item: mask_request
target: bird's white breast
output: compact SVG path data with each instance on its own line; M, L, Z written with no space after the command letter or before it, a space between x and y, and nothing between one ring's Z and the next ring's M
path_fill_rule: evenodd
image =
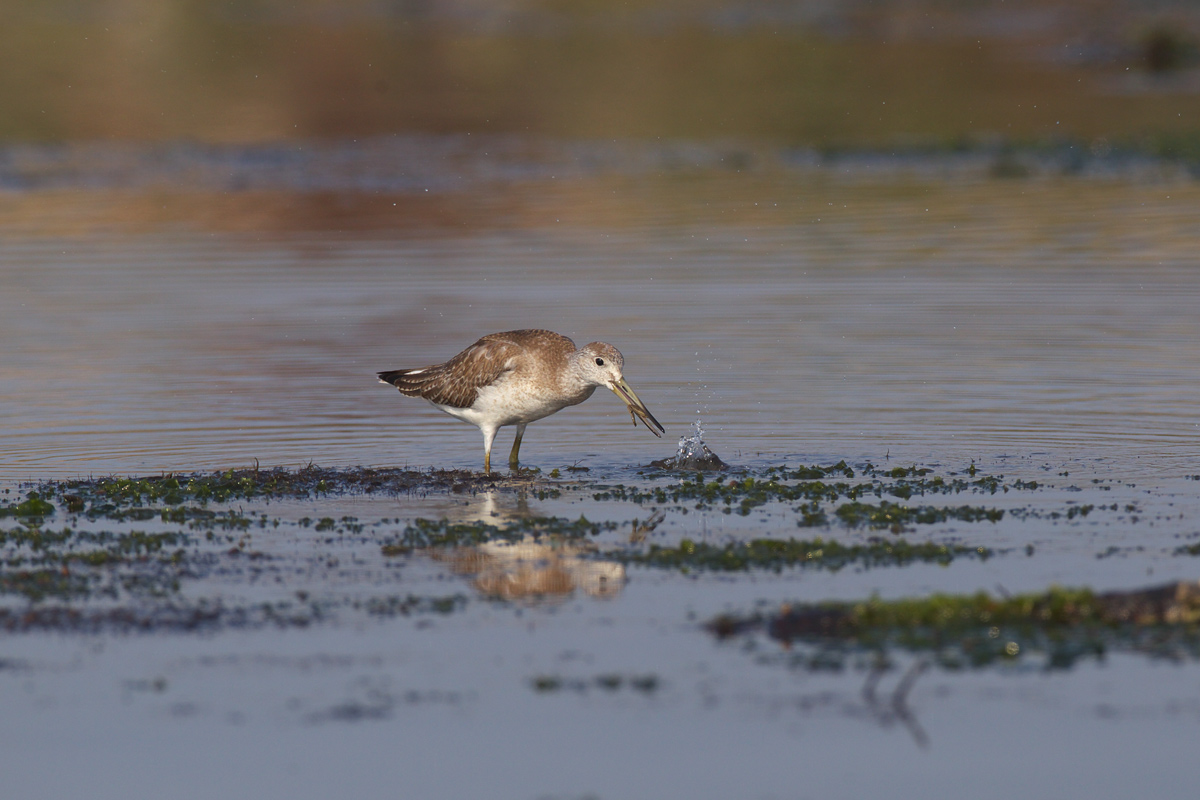
M475 404L467 408L457 408L435 404L437 408L453 416L478 426L498 427L531 422L548 416L568 406L583 402L594 392L595 386L587 386L574 395L565 397L552 389L511 374L493 384L478 388Z

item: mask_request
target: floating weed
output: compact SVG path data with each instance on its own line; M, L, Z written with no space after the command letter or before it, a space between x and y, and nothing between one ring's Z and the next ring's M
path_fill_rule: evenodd
M981 474L939 474L918 465L881 470L871 465L842 462L827 466L773 467L714 476L697 472L653 473L633 486L598 484L572 475L580 470L563 468L553 483L530 470L503 476L468 472L354 469L248 470L39 483L25 497L0 507L0 520L12 529L0 529L0 592L9 603L28 600L23 610L0 606L0 629L127 630L173 630L318 624L347 609L376 618L452 613L466 606L465 596L429 597L381 592L340 598L327 596L248 604L187 600L208 576L239 576L268 585L267 576L286 580L295 561L317 570L339 570L336 556L291 554L277 548L257 550L259 530L270 536L272 521L260 508L276 498L308 498L359 493L466 494L496 490L520 492L525 498L557 497L561 491L642 504L690 506L746 515L769 503L788 504L801 528L838 524L869 529L892 529L953 519L989 519L1004 512L973 505L944 505L915 498L963 493L992 494L1039 486ZM630 547L615 553L598 552L592 538L627 524L555 517L531 517L501 523L395 519L372 523L380 538L342 540L339 547L378 546L387 557L423 550L547 538L552 549L564 546L585 551L571 556L587 563L599 558L663 569L729 571L888 566L918 562L946 564L957 558L988 558L991 549L887 537L846 544L820 539L759 539L720 546L685 540L675 548L643 545L657 522L633 528ZM323 514L318 502L316 512L292 526L292 534L332 542L338 534L362 535L366 527L355 518ZM653 691L658 679L608 674L585 681L595 691ZM85 530L96 518L116 521L120 532ZM1085 516L1091 508L1077 505L1063 512L1069 520ZM140 523L169 529L164 534L129 531ZM255 507L249 514L235 508L242 500ZM193 592L180 593L180 583L191 580ZM400 575L395 563L386 565L387 575Z
M831 485L821 481L808 481L790 484L771 478L746 477L742 479L705 481L700 473L693 479L685 479L673 486L645 490L621 485L605 487L603 491L593 493L595 500L619 500L642 504L647 502L660 504L696 501L696 508L705 508L722 504L728 507L736 506L740 514L748 514L752 509L772 501L833 501L843 497L858 497L867 487L842 482Z
M531 683L533 689L538 692L553 692L562 689L564 685L563 679L558 676L542 675L534 678Z
M468 599L465 595L459 594L436 597L425 597L409 594L404 596L394 595L383 597L374 597L354 605L354 608L364 610L373 617L385 617L408 616L420 613L450 614L467 606Z
M212 512L207 505L235 500L310 497L326 494L424 492L471 493L499 488L529 492L540 500L561 496L561 485L549 483L532 470L508 476L460 471L381 470L362 468L338 470L310 466L300 470L258 469L132 478L109 478L41 483L24 503L0 507L0 512L34 522L54 513L55 507L47 498L56 499L72 515L136 522L155 518L200 529L245 530L255 521L232 511ZM892 497L905 501L924 495L1002 492L1039 489L1037 482L1004 481L1002 476L977 475L973 465L965 477L934 475L931 469L914 465L882 471L867 463L857 469L842 461L828 466L770 467L751 474L709 480L703 472L650 474L651 482L670 476L671 482L658 485L594 485L592 499L721 510L746 516L770 502L798 504L801 527L827 525L837 503L860 503L868 497ZM976 507L965 506L950 510L922 504L919 511L901 511L902 505L883 511L883 502L874 514L850 505L839 520L845 524L890 527L896 524L881 517L904 515L909 520L898 524L920 524L941 518L961 519ZM336 519L324 518L314 521L320 531L339 530Z
M919 478L931 473L933 470L926 468L919 468L914 465L908 468L902 467L897 467L881 473L885 477L889 477L895 479L901 479L913 477Z
M0 570L0 594L17 594L22 595L32 602L39 602L48 598L70 599L87 596L91 593L93 581L90 575L74 573L64 567L60 568L26 569L12 570L8 569Z
M1087 504L1079 506L1072 506L1062 511L1056 510L1049 511L1031 508L1018 508L1010 509L1008 513L1014 518L1023 521L1027 519L1072 520L1086 517L1098 506ZM1115 505L1108 510L1116 510ZM1099 506L1100 509L1106 509L1106 506ZM1135 516L1132 521L1138 521Z
M934 524L954 520L969 522L989 521L994 523L1003 518L1004 510L973 506L942 507L924 506L906 506L886 501L876 504L848 501L834 511L839 520L850 527L886 528L898 531L915 524Z
M1076 506L1069 508L1066 512L1066 518L1069 520L1074 519L1077 517L1085 517L1094 509L1094 505L1088 504L1089 505Z
M830 476L838 476L846 478L855 478L855 470L843 460L835 464L827 467L823 467L815 465L805 466L790 470L785 466L767 468L764 474L783 480L820 480ZM873 474L873 468L869 464L864 467L864 474Z
M801 507L793 510L798 514L796 521L798 527L808 528L815 527L825 527L829 525L829 520L825 512L814 502L808 507Z
M39 522L42 518L52 515L55 511L54 505L46 500L37 492L32 491L27 494L27 499L20 503L8 505L0 505L0 518L15 517L25 522Z
M84 548L94 549L101 548L115 559L128 558L140 558L160 552L166 547L182 544L185 538L183 534L174 532L150 533L135 531L124 533L114 533L106 531L89 531L64 528L58 531L52 530L28 529L0 530L0 548L4 548L5 559L11 563L13 559L31 559L46 563L57 563L72 559ZM28 551L28 555L23 556L22 551Z
M933 543L911 543L901 538L889 539L873 538L864 543L848 545L818 538L812 540L780 539L760 539L716 545L684 539L675 548L651 545L646 552L636 553L617 551L604 554L605 558L623 562L663 569L730 572L757 569L780 571L786 568L805 566L836 571L849 566L871 567L898 566L916 562L947 564L959 557L987 559L995 553L989 548Z
M932 475L932 469L920 467L899 467L880 472L871 464L864 465L858 478L854 469L843 461L830 466L774 467L736 478L708 479L699 472L668 485L645 487L618 485L598 486L592 497L599 501L612 500L642 504L692 506L697 509L721 508L722 512L749 515L755 509L772 502L803 503L797 510L801 528L827 524L833 509L821 508L822 504L845 503L839 519L847 525L899 529L906 525L935 523L952 519L998 521L1004 512L972 506L942 508L926 505L910 508L885 501L875 507L859 502L864 498L889 496L904 500L927 495L1006 493L1011 490L1031 491L1040 488L1038 482L1018 480L1006 483L1001 476L977 476L972 467L970 479Z
M179 572L185 559L183 547L184 535L177 533L148 533L137 531L119 533L74 530L70 528L48 530L26 529L0 530L0 594L19 594L36 603L51 597L67 600L98 594L113 597L123 592L159 594L177 589Z
M431 520L418 518L408 525L400 535L384 542L381 550L385 556L407 555L415 550L438 548L472 546L494 541L518 542L528 536L536 538L551 536L567 538L580 538L599 535L603 531L614 530L621 526L614 522L593 523L582 516L575 521L559 517L534 517L518 519L503 527L480 521L468 522L453 522L445 519Z
M43 630L63 632L191 632L229 629L306 628L333 618L340 609L350 609L380 618L453 613L466 607L469 601L464 595L422 596L342 597L311 598L301 591L296 599L233 605L217 600L186 600L168 586L152 585L126 587L148 602L89 605L69 601L95 595L96 591L79 576L52 571L36 571L19 577L25 583L20 593L43 601L58 600L58 603L36 602L22 608L0 607L0 630L9 632ZM10 575L0 575L0 588L5 587ZM131 576L130 583L144 579L140 576Z
M552 693L568 691L583 694L595 689L607 693L615 693L623 689L628 689L645 695L654 694L661 686L661 681L656 674L632 675L622 675L618 673L607 673L588 678L569 678L556 675L538 675L530 680L530 686L537 693Z
M747 635L761 630L787 647L782 657L791 666L811 670L840 669L848 664L887 663L893 650L926 657L944 669L978 668L1039 658L1044 669L1069 669L1082 658L1102 658L1110 650L1125 650L1167 659L1200 658L1200 583L1181 582L1130 592L1095 593L1088 589L1053 588L1043 593L996 597L982 592L970 595L937 594L924 598L885 600L875 597L863 601L785 605L775 614L721 615L706 626L718 638Z
M300 627L320 623L342 609L380 618L419 614L449 614L466 607L466 596L429 597L381 592L340 598L327 596L250 604L188 599L179 591L186 580L202 592L207 578L217 576L223 585L237 575L253 582L263 575L285 576L296 561L310 569L337 570L337 559L321 554L264 552L254 548L251 532L270 527L271 521L258 507L248 513L214 504L251 498L259 505L276 497L303 497L326 492L363 492L436 491L462 493L498 487L526 491L535 486L530 477L499 478L454 471L420 473L402 470L307 470L264 470L43 483L19 501L0 506L0 616L0 630L180 630L269 626ZM442 522L412 524L400 540L416 544L445 541L548 535L589 536L618 525L579 519L522 519L501 531L487 526L461 528ZM294 526L327 536L333 533L361 535L367 527L354 516L317 515ZM117 522L116 531L96 529L97 517ZM67 524L48 527L44 521L65 513ZM141 522L160 526L156 531L128 530Z
M238 500L315 497L327 494L422 492L441 491L468 493L499 488L525 489L535 485L544 496L557 496L557 489L539 484L537 472L523 472L516 475L487 474L460 470L353 469L327 469L309 465L301 470L271 469L233 469L212 473L172 474L146 477L108 477L95 479L41 482L35 493L44 505L0 506L0 517L19 513L30 517L37 507L42 515L52 513L54 508L45 498L59 499L71 513L124 520L138 508L160 506L177 507L189 504L204 505Z

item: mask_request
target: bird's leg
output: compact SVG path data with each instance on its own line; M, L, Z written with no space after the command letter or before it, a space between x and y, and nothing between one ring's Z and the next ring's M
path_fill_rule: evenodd
M482 427L481 430L484 436L485 442L485 473L490 473L490 453L494 439L498 429L494 428Z
M526 423L519 423L516 427L516 433L512 449L510 453L509 462L510 469L515 470L518 468L519 462L518 454L523 435L526 427Z

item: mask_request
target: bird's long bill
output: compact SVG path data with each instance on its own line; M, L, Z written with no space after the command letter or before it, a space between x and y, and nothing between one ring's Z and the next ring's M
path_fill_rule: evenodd
M665 429L654 417L623 378L610 384L609 388L627 405L636 426L638 417L656 437L661 437L661 433L665 433Z

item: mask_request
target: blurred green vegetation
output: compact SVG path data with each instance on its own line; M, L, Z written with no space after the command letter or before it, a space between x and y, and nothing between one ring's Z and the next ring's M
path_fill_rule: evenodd
M977 139L1034 140L1158 137L1165 142L1188 142L1197 125L1197 81L1191 80L1194 46L1184 27L1128 15L1117 2L1088 4L1089 39L1069 27L1020 27L1036 3L854 2L820 13L820 4L589 0L581 3L556 1L320 0L51 0L36 4L0 1L0 141L64 141L104 138L236 142L412 132L506 132L572 138L742 138L821 147L958 146Z

